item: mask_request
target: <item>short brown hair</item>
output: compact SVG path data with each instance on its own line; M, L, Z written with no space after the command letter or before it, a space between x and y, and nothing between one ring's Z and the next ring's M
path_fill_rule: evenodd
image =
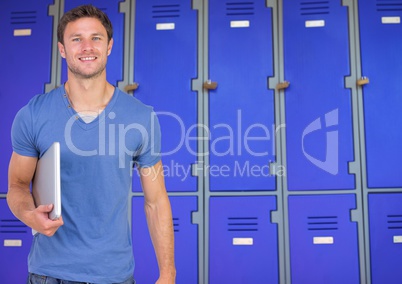
M68 23L73 22L81 18L94 18L99 20L102 24L106 30L108 38L108 43L112 39L113 35L113 29L112 24L110 20L106 14L98 8L92 5L83 5L72 9L64 14L60 20L58 26L57 33L58 41L64 45L64 34L66 27Z

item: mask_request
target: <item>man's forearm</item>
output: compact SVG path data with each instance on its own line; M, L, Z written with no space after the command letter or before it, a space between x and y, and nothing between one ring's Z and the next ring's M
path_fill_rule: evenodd
M171 209L169 201L167 197L160 200L155 204L151 204L145 203L145 209L149 230L156 254L161 278L169 279L169 281L174 281L176 273L174 259L174 235L172 217Z
M27 219L27 212L32 211L36 208L34 202L32 195L29 190L29 188L24 188L20 186L10 185L7 195L7 202L10 209L14 215L24 223L30 223Z
M37 162L37 158L33 157L25 157L13 152L12 156L10 160L8 176L8 185L7 202L11 210L15 216L26 224L27 220L26 214L35 209L34 201L30 190L30 185L33 178L36 167Z

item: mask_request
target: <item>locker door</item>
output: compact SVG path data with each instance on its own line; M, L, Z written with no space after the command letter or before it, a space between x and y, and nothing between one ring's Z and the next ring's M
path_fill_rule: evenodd
M0 273L1 283L6 284L25 283L28 275L27 259L32 241L32 236L31 229L29 228L17 219L15 217L10 210L5 199L0 197Z
M289 203L290 258L291 270L291 283L295 284L299 283L303 284L307 283L311 284L334 283L360 283L359 274L358 248L357 225L350 221L350 210L355 209L356 203L354 195L311 195L309 196L289 196Z
M16 1L6 0L2 2L0 12L0 25L2 29L2 35L0 38L0 60L3 71L0 77L0 105L2 108L2 118L0 124L1 149L0 154L0 193L7 193L7 181L8 165L12 151L10 134L12 123L17 112L21 107L28 103L31 98L35 95L44 92L45 84L50 82L52 34L52 21L53 17L48 16L48 6L54 3L52 0L40 1Z
M117 82L122 80L123 76L123 52L124 30L124 14L119 13L119 1L95 0L90 3L100 9L107 14L112 23L113 29L113 39L114 41L112 51L108 58L106 69L107 77L108 82L117 87ZM65 2L65 12L71 9L84 4L88 4L88 1L82 0L69 0ZM64 83L67 81L67 67L66 62L63 58L62 63L62 67L61 82Z
M402 276L401 266L402 264L402 211L401 207L402 201L402 193L395 193L393 194L369 194L368 198L369 208L369 223L370 241L371 263L371 278L373 284L390 283L400 283Z
M400 148L402 141L402 134L398 129L402 122L402 114L400 110L402 103L400 79L402 75L402 59L399 55L402 45L402 39L398 36L402 31L401 17L402 13L400 1L384 1L367 0L359 2L360 33L362 74L370 79L370 83L363 87L363 101L364 113L367 183L369 188L402 187L402 178L399 172L402 155Z
M214 284L229 283L234 284L239 283L251 283L255 284L278 283L278 254L277 225L270 222L271 212L276 210L276 197L272 196L256 197L210 197L210 209L209 254L209 283Z
M197 211L197 197L170 197L173 216L175 244L175 262L177 271L176 284L184 284L197 283L198 279L198 232L197 225L192 224L192 212ZM144 212L144 197L133 197L132 226L133 246L135 261L135 268L134 277L137 283L154 283L157 279L159 275L158 267L151 240L149 236L148 229Z
M285 92L286 128L286 144L288 179L288 190L310 190L355 189L354 176L348 174L348 163L354 159L351 96L351 91L345 88L345 76L350 75L349 41L348 26L348 7L342 6L341 1L299 1L284 0L284 29L284 69L285 79L290 82L290 86Z
M273 53L272 14L271 9L266 7L266 1L262 0L246 1L226 1L210 0L209 5L208 17L209 34L208 53L209 79L218 84L217 89L210 91L209 99L210 159L209 171L210 175L210 190L214 191L251 190L276 190L275 176L269 176L269 163L275 161L274 91L268 89L268 78L273 76Z
M137 0L135 9L136 13L134 51L134 81L139 84L139 88L135 91L134 95L143 102L152 106L158 115L162 132L162 149L166 184L168 191L196 191L196 177L191 176L191 165L197 161L197 93L191 90L192 79L197 78L197 22L197 11L192 9L192 1L142 0ZM134 191L140 191L139 182L135 179Z

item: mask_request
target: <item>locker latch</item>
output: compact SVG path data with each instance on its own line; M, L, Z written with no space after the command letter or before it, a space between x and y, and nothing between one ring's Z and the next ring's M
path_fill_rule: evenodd
M139 85L138 83L132 83L134 84L130 84L128 85L124 88L125 92L130 93L128 92L133 92L138 89Z
M362 86L368 84L369 82L369 78L367 77L361 77L361 78L357 80L357 84L358 86Z
M291 82L285 81L283 82L281 82L276 85L276 89L279 90L287 89L289 87L290 83Z
M210 80L206 80L208 81L204 82L203 87L206 89L210 90L214 90L216 89L218 84L216 83L218 82L214 82Z

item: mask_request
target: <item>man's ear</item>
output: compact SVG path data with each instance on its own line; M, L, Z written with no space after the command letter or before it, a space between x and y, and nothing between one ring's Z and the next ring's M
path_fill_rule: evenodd
M62 43L58 42L58 47L60 54L62 58L66 58L64 45Z
M108 46L107 51L108 49L107 55L109 56L111 53L113 45L113 38L111 38L108 44Z

